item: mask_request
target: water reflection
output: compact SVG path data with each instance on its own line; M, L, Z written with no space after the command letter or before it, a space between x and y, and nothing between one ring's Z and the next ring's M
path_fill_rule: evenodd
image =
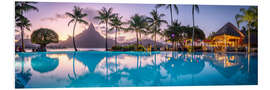
M39 72L39 74L29 71L28 73L33 75L32 77L28 76L31 83L25 83L30 87L85 87L100 86L104 87L117 86L163 86L186 85L216 85L239 84L257 84L257 55L248 56L244 54L235 54L213 53L206 53L198 52L194 53L182 52L111 52L98 52L92 51L90 52L69 52L47 53L40 53L20 55L17 57L27 57L31 63L26 63L31 65L30 69ZM36 84L43 76L50 77L50 79L46 80L42 83ZM25 61L18 59L16 58L16 61ZM16 65L16 69L20 68ZM53 81L54 85L51 85ZM38 78L33 78L34 77L40 77Z
M23 56L18 56L20 57L16 57L16 59L20 59L21 63L21 71L15 73L16 79L15 80L15 84L16 88L24 88L25 86L25 84L26 86L28 82L31 78L32 74L30 73L30 69L28 69L25 71L24 65L24 61L25 57Z
M59 61L58 58L51 58L46 56L46 53L42 53L38 55L37 55L31 59L31 63L32 69L41 73L44 73L52 71L59 65Z

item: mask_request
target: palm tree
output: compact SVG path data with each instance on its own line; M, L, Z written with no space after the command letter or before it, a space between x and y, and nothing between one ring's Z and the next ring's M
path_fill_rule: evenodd
M155 8L159 8L165 6L167 8L165 9L170 9L171 20L171 24L172 24L174 20L173 19L173 7L176 12L176 14L179 14L179 12L178 8L176 4L166 4L168 5L164 4L159 4L155 6L157 7Z
M150 33L153 33L152 37L154 37L155 44L154 48L155 46L155 50L157 50L156 41L156 34L161 34L161 30L160 27L162 23L166 23L167 25L167 21L162 19L163 16L164 18L165 14L158 14L157 10L154 10L151 12L150 13L152 17L148 17L146 18L147 20L150 24L149 26L151 27Z
M73 38L72 36L73 42L73 44L75 51L78 51L76 46L75 37L74 39L75 30L77 22L80 23L82 23L88 25L88 22L82 19L87 16L87 14L82 12L82 8L78 7L79 6L74 6L74 8L72 12L73 13L67 12L66 11L66 15L72 18L68 23L68 26L71 25L69 24L74 22L73 33Z
M16 27L19 27L21 30L21 47L23 52L25 51L24 48L24 41L23 36L24 38L24 28L30 31L30 28L29 28L31 25L30 21L23 15L24 13L32 10L38 11L38 10L35 6L29 5L31 4L35 4L35 2L20 2L16 1L15 4L15 17Z
M99 11L98 12L99 16L94 17L94 19L100 20L100 23L105 23L106 25L106 37L105 35L106 40L105 44L106 52L108 50L107 39L108 24L109 22L116 14L115 14L111 11L114 9L110 8L108 9L104 7Z
M26 2L16 1L15 4L15 18L16 20L22 17L27 18L23 16L25 15L22 15L26 12L33 10L38 11L38 7L37 9L36 7L31 5L31 4L35 4L37 2Z
M21 32L21 38L22 52L25 52L24 47L24 38L23 40L24 36L24 29L26 29L30 31L30 29L31 23L30 22L27 18L22 17L18 18L18 21L16 22L16 26L20 28Z
M196 5L192 5L192 15L193 25L192 38L192 52L194 48L193 46L194 44L194 31L195 27L194 14L195 10L198 14L199 12L199 6L195 4Z
M115 46L117 46L117 34L118 30L119 30L123 29L122 25L125 23L120 20L124 17L121 16L120 18L118 15L114 15L116 16L114 17L110 20L110 23L109 23L112 27L110 30L110 31L115 30Z
M143 30L146 29L147 25L146 17L145 16L141 16L137 14L136 13L133 17L132 15L130 22L129 20L129 24L130 24L128 29L136 32L136 38L137 42L136 43L138 48L139 42L139 34L143 33Z
M168 29L166 29L163 33L163 35L167 37L168 40L166 41L171 41L172 43L173 48L175 49L175 45L174 45L176 41L178 41L181 37L182 32L183 34L182 30L180 30L181 23L179 22L177 21L179 20L175 20L172 24L173 25L168 25Z
M247 10L243 8L240 9L241 14L238 14L235 16L237 21L237 24L243 23L247 23L248 39L248 53L250 53L250 30L253 28L257 29L258 21L258 16L257 18L258 13L257 11L257 7L249 7Z

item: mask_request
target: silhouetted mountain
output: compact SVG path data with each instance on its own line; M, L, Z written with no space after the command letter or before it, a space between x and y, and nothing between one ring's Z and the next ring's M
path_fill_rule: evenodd
M76 44L78 48L105 48L105 38L102 37L95 29L92 23L91 23L88 29L83 31L83 32L75 36L75 38ZM66 40L62 42L60 42L61 47L62 46L69 47L73 47L72 38L73 37L71 37ZM108 47L110 48L113 44L114 40L110 39L108 39Z
M24 42L25 48L30 48L40 46L37 44L32 44L30 39L24 39ZM15 47L21 46L21 39L15 43Z

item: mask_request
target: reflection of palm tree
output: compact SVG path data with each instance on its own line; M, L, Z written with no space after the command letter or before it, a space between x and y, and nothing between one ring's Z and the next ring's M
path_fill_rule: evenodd
M179 55L177 54L176 53L175 58L171 58L169 61L161 63L161 64L168 72L169 73L173 76L171 77L175 77L175 78L179 75L194 74L200 73L203 69L205 65L206 64L202 61L194 62L196 61L190 62L192 61L184 61L184 57L180 56L182 57L176 57ZM181 55L189 55L186 52ZM190 59L192 59L192 57L187 57ZM195 67L197 68L194 68Z
M115 70L117 73L118 69L117 71L118 67L117 69L118 64L117 60L117 56L115 56Z
M75 78L74 79L77 79L77 77L75 69L75 62L76 52L74 52L73 55L73 73ZM72 79L74 78L70 78L72 77L68 74L68 76L71 80Z
M72 18L68 23L68 27L70 24L70 23L75 22L74 24L73 31L73 35L72 40L73 38L73 45L76 52L77 50L76 43L74 37L75 30L77 22L80 23L86 24L87 26L88 22L82 19L83 18L87 16L87 14L86 13L82 13L82 8L76 6L75 5L72 13L66 12L66 15Z
M18 88L24 88L25 86L31 78L32 74L30 73L30 69L28 69L25 73L24 68L24 58L25 60L24 56L20 56L22 57L21 62L21 72L17 73L16 74L15 83L15 87Z
M107 54L105 58L106 60L106 80L108 80L108 63Z
M105 37L106 41L105 44L106 52L108 50L107 41L107 37L108 25L109 21L117 14L115 14L111 11L114 9L110 8L107 10L108 9L104 7L99 11L98 12L99 16L94 17L95 19L100 20L100 23L105 23L106 25L106 33Z

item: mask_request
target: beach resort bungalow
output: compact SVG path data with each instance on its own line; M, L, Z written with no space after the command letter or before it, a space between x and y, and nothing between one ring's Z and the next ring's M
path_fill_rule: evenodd
M216 49L214 50L220 50L224 51L222 50L234 49L238 49L238 48L243 46L243 41L245 37L245 35L236 27L231 23L229 22L226 24L216 32L213 36L211 44L213 45L210 45Z

